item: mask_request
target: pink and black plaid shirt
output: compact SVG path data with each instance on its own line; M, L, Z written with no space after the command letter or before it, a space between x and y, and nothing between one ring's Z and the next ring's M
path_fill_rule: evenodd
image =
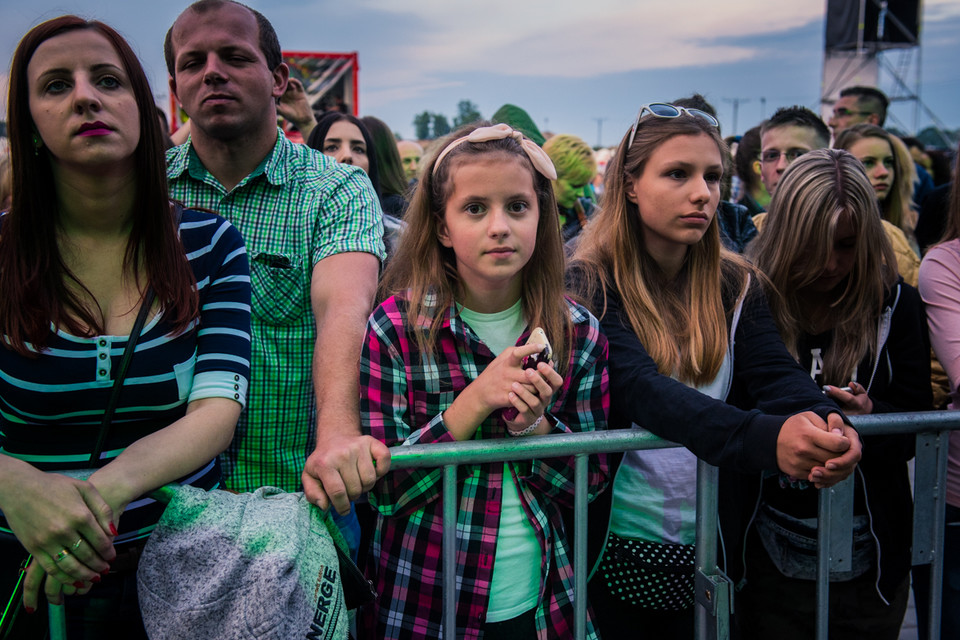
M415 325L406 315L406 303L395 296L382 303L369 318L360 364L361 414L363 430L390 446L454 441L441 416L459 392L477 377L496 356L450 308L443 317L435 358L423 367L412 332L429 330L422 317ZM441 638L442 607L442 469L392 470L371 491L371 501L379 511L378 526L368 570L381 596L376 603L360 612L359 623L367 637L387 639ZM559 508L573 505L574 483L573 457L509 463L525 510L541 544L541 595L535 616L539 639L573 637L573 570ZM457 638L477 639L485 623L501 509L503 463L459 466L459 490L457 570ZM607 343L596 319L580 306L568 300L574 331L567 375L548 412L556 420L555 433L572 433L605 429L609 410ZM590 456L588 489L591 499L607 485L608 471L605 459ZM476 439L509 438L498 410L479 426ZM598 637L588 614L587 638ZM524 345L529 331L525 331L516 344Z

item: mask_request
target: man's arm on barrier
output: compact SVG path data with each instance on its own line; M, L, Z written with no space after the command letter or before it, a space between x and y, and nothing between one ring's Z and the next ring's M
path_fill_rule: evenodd
M326 257L314 266L311 287L311 298L317 325L317 337L313 357L313 376L318 408L317 446L307 459L302 476L305 494L311 502L325 509L332 505L341 514L349 513L349 502L370 489L389 467L389 451L383 443L369 436L361 436L359 415L358 362L364 329L375 295L379 262L375 255L359 252L347 252Z

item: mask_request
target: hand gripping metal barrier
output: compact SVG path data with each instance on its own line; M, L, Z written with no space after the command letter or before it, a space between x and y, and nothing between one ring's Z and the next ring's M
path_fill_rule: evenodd
M443 638L455 638L456 568L457 467L461 465L568 456L575 457L575 528L573 541L575 588L575 640L584 640L586 632L587 554L587 464L589 455L639 449L669 448L677 445L643 430L632 429L576 434L554 434L527 438L404 446L392 448L391 469L443 467ZM932 564L931 578L930 639L939 639L940 588L943 572L945 481L949 430L960 428L960 411L945 411L875 415L851 417L851 422L861 435L917 433L916 453L913 564ZM698 466L696 531L696 639L728 639L733 585L717 566L717 543L718 469L700 460ZM831 488L820 491L817 597L817 640L827 640L829 616L829 570L849 568L852 545L853 476Z

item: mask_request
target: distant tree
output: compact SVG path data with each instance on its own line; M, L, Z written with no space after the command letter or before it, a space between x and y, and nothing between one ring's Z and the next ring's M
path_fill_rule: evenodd
M422 140L431 139L430 131L430 127L432 119L432 113L425 111L414 117L413 122L417 139Z
M894 126L889 126L891 127L886 127L886 131L891 134L895 136L900 138L909 137L909 135L900 129Z
M448 134L452 130L446 116L438 113L432 115L432 121L433 125L432 130L432 138L438 138Z
M927 147L941 149L951 149L955 147L959 131L941 130L933 126L928 126L917 134L917 139Z
M481 120L482 116L476 104L469 100L461 100L458 104L458 114L454 119L454 128L458 128L465 125Z

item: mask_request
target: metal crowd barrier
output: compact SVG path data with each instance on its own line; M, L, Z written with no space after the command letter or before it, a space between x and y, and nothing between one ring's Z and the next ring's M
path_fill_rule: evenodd
M939 640L943 568L943 549L945 527L946 477L949 431L960 428L960 411L939 411L851 416L850 421L862 436L916 433L916 450L914 464L914 508L912 562L914 566L930 564L930 606L927 612L930 640ZM827 640L829 616L829 569L849 570L851 565L852 543L853 475L843 482L820 492L818 542L817 600L817 640Z
M456 575L457 466L461 465L571 456L575 458L575 528L573 540L575 591L575 639L584 640L586 632L587 554L587 461L590 454L679 446L645 431L633 429L577 434L553 434L526 438L403 446L392 448L391 469L443 467L443 638L455 639ZM931 574L930 639L939 639L940 586L942 579L946 461L949 430L960 428L960 412L947 411L874 415L851 417L851 421L861 435L916 433L913 564L933 564ZM717 543L718 468L698 461L695 580L696 600L696 639L729 639L732 584L717 566ZM829 615L829 570L850 568L852 548L853 476L820 494L817 597L817 640L827 640Z

